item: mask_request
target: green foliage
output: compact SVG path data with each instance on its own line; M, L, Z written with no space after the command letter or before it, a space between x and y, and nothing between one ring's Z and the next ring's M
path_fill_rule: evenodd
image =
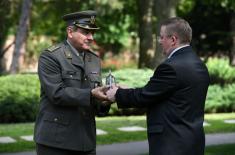
M229 60L226 58L218 58L214 57L216 58L209 58L206 64L208 68L210 76L211 82L211 84L218 84L222 85L226 84L233 83L235 82L235 68L230 66L229 64Z
M36 55L38 58L40 54L44 49L45 49L53 45L53 39L52 37L40 36L33 35L31 32L28 38L27 45L27 54L26 52L27 58L31 58Z
M224 53L230 49L232 45L232 36L230 32L231 28L230 22L231 18L231 14L235 10L227 9L230 5L226 7L222 5L232 4L234 0L222 0L218 1L212 0L207 0L203 1L197 0L181 0L188 3L183 3L178 7L177 11L177 15L186 19L190 24L193 30L193 39L192 44L197 50L200 55L207 55L209 52L214 54L222 50Z
M138 33L138 10L137 5L137 1L129 0L101 0L95 1L73 0L64 0L60 1L50 0L33 0L32 13L30 23L30 35L35 36L48 36L52 37L54 42L57 42L65 39L66 32L65 31L66 23L60 18L65 14L72 12L90 9L94 9L98 11L97 22L99 27L101 28L95 36L95 39L98 45L102 47L104 51L110 51L117 53L126 48L133 50L130 46L131 37L135 36L136 37ZM178 6L177 16L183 17L190 21L193 28L193 46L197 48L202 54L206 54L205 50L214 52L219 50L226 51L232 46L230 31L230 19L232 11L234 11L235 7L234 0L181 0ZM0 19L4 31L0 32L4 34L0 41L0 45L4 43L6 34L15 34L19 21L21 5L22 1L9 0L5 0L6 5L4 5L0 11L3 15ZM34 51L36 56L46 44L40 44L32 51L34 45L29 45L30 57Z
M38 107L39 99L39 82L36 75L11 75L9 76L4 76L0 78L1 87L0 88L0 121L1 123L8 122L19 122L34 121Z
M127 0L108 0L93 1L71 0L64 0L62 1L35 1L33 6L31 19L32 31L34 35L39 35L56 36L54 41L59 41L65 39L66 31L65 32L66 23L62 20L62 16L68 13L90 9L97 10L98 14L97 19L97 24L101 29L95 35L95 39L100 46L105 47L106 50L112 50L117 53L123 47L127 46L128 40L130 37L130 29L136 28L135 16L136 12L136 8L135 1Z
M181 0L179 1L178 10L185 13L186 13L190 12L193 8L195 4L195 0Z
M235 111L235 84L231 84L229 85L224 86L226 87L222 87L218 85L211 85L208 90L206 102L205 107L205 112L213 113L220 112L230 112Z
M112 73L115 77L118 84L126 86L131 88L142 87L148 82L149 78L153 75L153 71L149 69L129 69L128 68L124 69L115 71ZM116 104L112 104L109 114L112 115L140 115L144 114L146 110L144 109L131 108L125 109L118 109ZM107 72L106 75L108 74Z
M235 154L235 150L234 147L235 149L235 144L225 144L223 145L219 145L206 147L205 151L205 155L233 155Z
M116 82L121 85L127 86L131 88L142 87L148 82L150 78L153 74L153 71L150 69L131 69L125 68L127 69L117 70L112 73L115 77L116 78ZM125 109L118 109L116 104L112 104L111 108L109 112L110 115L141 115L145 113L146 111L146 109L131 108ZM107 77L108 73L107 73L102 74Z
M1 13L0 22L1 23L0 26L0 55L2 54L1 51L2 52L5 41L8 35L11 34L13 29L16 29L16 24L18 24L18 20L17 19L20 6L18 2L16 1L7 0L4 0L0 1L0 15Z
M37 113L40 95L40 86L39 81L37 75L32 75L23 74L19 75L12 75L4 76L0 77L0 81L1 85L0 90L0 122L23 122L34 121ZM219 85L211 85L209 88L206 101L205 110L207 113L222 112L228 112L235 111L235 83L231 84L227 84L222 87ZM114 71L113 74L116 78L117 84L124 85L130 87L142 87L148 82L150 78L153 74L153 71L149 69L123 69ZM127 109L118 109L116 104L112 104L112 106L109 115L139 115L145 113L145 109L139 109L135 108ZM103 76L107 76L109 74L104 72Z
M131 69L125 68L127 69L118 70L113 72L113 75L116 77L117 83L129 86L130 87L140 87L144 86L148 82L150 78L153 75L153 71L150 69Z
M101 28L101 32L96 33L96 38L99 45L101 45L107 49L109 49L113 51L114 52L118 53L121 48L127 46L131 37L131 33L129 32L137 32L137 24L135 23L138 23L136 18L137 6L136 1L126 0L121 0L117 1L113 0L112 1L102 0L99 4L97 10L99 14L100 17L98 18L99 24Z
M61 1L35 1L32 10L31 25L33 34L38 35L56 36L56 41L60 40L65 39L66 29L65 30L66 23L62 20L62 16L69 13L74 12L81 10L82 10L85 5L86 1L76 0L65 0Z

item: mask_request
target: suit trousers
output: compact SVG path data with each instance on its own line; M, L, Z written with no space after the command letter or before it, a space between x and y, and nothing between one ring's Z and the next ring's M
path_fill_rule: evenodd
M40 144L36 144L36 151L37 155L96 155L96 150L88 151L79 151L69 150L57 148L44 145Z

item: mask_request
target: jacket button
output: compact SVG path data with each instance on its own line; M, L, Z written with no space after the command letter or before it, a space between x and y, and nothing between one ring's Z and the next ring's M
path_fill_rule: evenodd
M74 75L70 75L71 79L73 76Z
M58 120L58 118L54 118L54 121L57 122Z

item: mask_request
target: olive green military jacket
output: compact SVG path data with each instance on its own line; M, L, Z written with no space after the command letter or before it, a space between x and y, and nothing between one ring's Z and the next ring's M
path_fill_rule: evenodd
M85 51L83 57L79 56L79 54L72 50L66 41L44 51L39 58L38 73L41 85L41 96L39 113L35 124L34 139L36 143L43 144L48 146L72 150L85 151L96 149L96 132L95 115L105 115L109 110L110 106L100 106L95 99L91 97L91 89L102 84L101 75L100 59L93 53L89 51Z

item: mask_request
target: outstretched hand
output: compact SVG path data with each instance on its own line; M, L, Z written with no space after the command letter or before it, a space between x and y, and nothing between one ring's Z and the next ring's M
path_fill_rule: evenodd
M119 87L115 86L117 85L112 85L112 87L110 87L110 88L106 93L106 95L109 101L114 102L115 102L116 99L115 98L116 92Z
M107 86L103 86L101 87L97 87L91 90L91 92L92 96L102 101L108 101L108 100L106 93L107 89L108 91L108 87Z

